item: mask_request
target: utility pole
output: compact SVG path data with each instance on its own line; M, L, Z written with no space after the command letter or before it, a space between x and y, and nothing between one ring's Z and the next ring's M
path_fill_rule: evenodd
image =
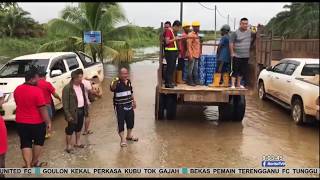
M216 30L217 32L216 27L216 16L217 6L215 4L215 41L217 36Z
M182 24L183 18L183 2L180 2L180 21Z
M227 23L229 26L229 15L228 13Z
M234 29L235 31L236 22L236 18L234 18Z

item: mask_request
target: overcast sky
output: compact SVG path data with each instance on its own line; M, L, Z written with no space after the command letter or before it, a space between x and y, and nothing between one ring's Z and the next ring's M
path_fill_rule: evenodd
M210 30L214 30L214 11L209 9L213 9L216 4L218 10L217 17L217 29L219 29L222 25L227 23L228 15L229 13L229 24L233 30L234 25L234 18L236 18L236 29L241 17L246 17L249 19L249 23L256 26L258 23L265 24L274 16L279 12L284 10L283 6L290 3L279 3L275 2L269 3L215 3L212 2L208 3L191 3L187 2L183 4L183 20L190 21L199 20L201 23L201 29ZM140 26L146 26L159 27L161 21L166 21L168 20L172 22L177 19L180 20L180 3L175 2L173 3L119 3L122 7L129 21L134 24ZM31 16L37 21L41 23L48 22L50 19L59 17L62 9L67 5L72 3L52 3L44 2L42 3L39 2L35 3L18 3L22 8L31 13ZM201 6L201 5L206 6L209 10ZM126 24L123 23L119 25Z

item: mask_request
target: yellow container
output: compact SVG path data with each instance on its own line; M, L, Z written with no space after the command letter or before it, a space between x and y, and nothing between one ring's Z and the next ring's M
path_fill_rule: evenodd
M215 73L214 76L213 86L215 87L219 87L220 85L221 73Z
M224 73L223 76L223 85L224 87L228 87L229 85L230 77L229 73Z
M176 73L176 80L177 84L181 84L184 83L182 77L182 71L181 70L177 70Z

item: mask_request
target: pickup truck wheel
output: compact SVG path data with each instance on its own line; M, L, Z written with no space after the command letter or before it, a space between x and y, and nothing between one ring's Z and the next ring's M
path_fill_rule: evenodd
M242 121L244 117L245 113L246 105L245 96L243 95L236 95L232 97L233 113L233 120L236 121Z
M176 118L177 104L177 95L175 94L169 94L167 95L166 96L166 101L165 99L166 103L165 102L166 106L166 112L167 118L168 120L172 120Z
M297 98L293 101L291 109L291 114L294 121L297 125L301 125L305 122L306 116L304 112L303 105L303 103L301 99Z
M265 100L266 98L266 96L264 84L261 80L261 82L259 82L258 89L258 93L259 97L261 100Z

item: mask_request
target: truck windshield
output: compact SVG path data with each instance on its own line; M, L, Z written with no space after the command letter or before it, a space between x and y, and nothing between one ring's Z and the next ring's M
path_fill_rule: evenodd
M303 76L312 76L319 75L319 64L306 64L303 68L301 74Z
M6 65L1 68L0 73L0 77L24 77L26 72L28 71L31 66L34 66L40 68L47 69L48 63L49 63L49 59L35 59L33 60L16 60L8 62Z

